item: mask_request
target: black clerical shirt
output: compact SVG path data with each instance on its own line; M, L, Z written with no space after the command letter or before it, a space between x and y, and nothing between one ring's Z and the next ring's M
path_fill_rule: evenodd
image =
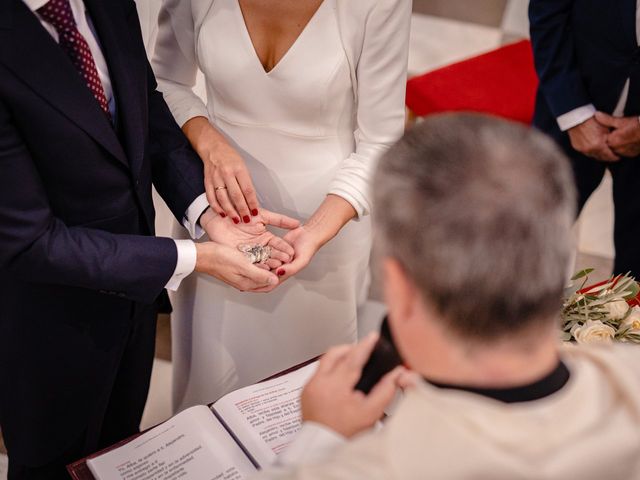
M425 379L429 384L439 388L465 391L483 396L506 403L516 403L532 401L541 399L551 395L562 389L568 383L570 376L570 372L563 362L559 361L557 366L552 372L541 379L532 383L522 386L507 388L481 388L457 385L446 384L435 382Z

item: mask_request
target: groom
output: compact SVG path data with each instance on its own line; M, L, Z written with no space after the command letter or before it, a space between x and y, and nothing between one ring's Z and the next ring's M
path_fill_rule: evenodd
M193 269L213 275L242 290L270 287L279 281L273 273L251 265L243 254L231 246L154 237L154 212L150 190L153 183L178 219L197 237L201 232L197 221L207 206L204 194L202 163L189 146L165 104L146 61L135 5L132 0L1 0L0 5L0 425L9 455L9 479L40 479L65 478L65 464L137 432L147 394L154 349L156 301L165 288L175 289Z

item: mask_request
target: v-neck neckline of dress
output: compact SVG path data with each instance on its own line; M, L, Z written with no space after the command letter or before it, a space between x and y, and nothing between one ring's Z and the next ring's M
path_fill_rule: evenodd
M240 0L232 0L236 5L237 12L239 20L252 57L254 58L259 68L265 76L271 76L292 53L310 28L316 21L316 19L328 0L323 0L314 13L310 18L300 33L279 60L274 65L270 70L266 70L261 61L250 33L240 4Z

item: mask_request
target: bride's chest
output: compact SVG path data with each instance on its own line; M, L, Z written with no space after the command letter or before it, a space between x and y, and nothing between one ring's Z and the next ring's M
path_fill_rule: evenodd
M262 107L278 110L284 105L294 104L299 108L317 114L331 108L332 103L353 94L349 64L341 41L335 9L335 0L324 0L315 13L301 30L289 30L297 35L294 39L290 34L278 44L271 43L263 38L268 35L269 29L283 24L257 25L258 16L254 18L247 24L238 0L214 0L197 34L196 51L199 67L206 76L209 95L213 95L216 108L226 106L246 111L252 110L256 102ZM261 58L265 52L265 46L277 54L272 68L267 72ZM254 38L249 34L248 25Z
M236 0L241 11L246 29L256 54L266 72L271 71L284 57L306 28L309 23L313 21L316 14L321 15L319 11L323 4L324 0L297 0L293 1L285 0Z

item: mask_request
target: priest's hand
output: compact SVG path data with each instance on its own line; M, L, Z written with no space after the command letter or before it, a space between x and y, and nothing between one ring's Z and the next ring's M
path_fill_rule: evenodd
M599 123L611 129L607 139L607 143L611 150L620 156L631 158L640 156L640 119L637 117L614 117L601 112L596 112L596 118Z
M313 422L324 426L347 438L349 438L374 426L383 416L385 408L392 402L401 379L405 372L404 368L400 367L387 374L372 390L368 395L354 389L362 374L362 371L374 348L378 338L378 334L372 334L355 346L349 345L335 347L322 357L316 373L304 389L302 395L302 413L303 421Z

